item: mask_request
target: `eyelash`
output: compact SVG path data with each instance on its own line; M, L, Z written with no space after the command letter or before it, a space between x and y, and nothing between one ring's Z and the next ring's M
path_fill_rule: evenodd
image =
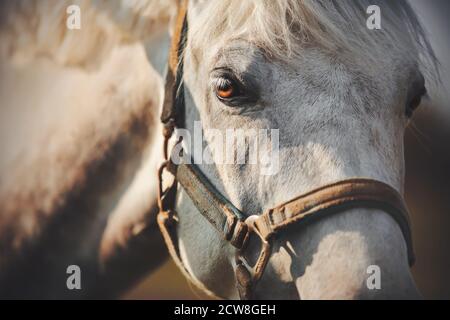
M214 93L218 100L224 104L233 107L237 107L250 104L256 102L257 98L257 93L255 89L250 86L245 84L239 79L235 76L233 72L227 69L216 70L213 81L213 87ZM228 97L225 95L229 95Z
M223 77L216 79L215 86L215 88L216 94L219 100L227 100L232 99L238 97L241 93L240 84L239 84L234 80L227 77ZM226 97L227 94L229 94L229 97Z

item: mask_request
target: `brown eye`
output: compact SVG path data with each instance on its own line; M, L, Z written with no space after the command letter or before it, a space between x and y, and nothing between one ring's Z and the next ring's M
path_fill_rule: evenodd
M232 86L229 86L222 89L218 89L218 95L222 98L229 98L233 96L234 90Z
M239 94L239 90L237 84L235 84L231 79L221 78L223 79L218 79L216 85L216 92L217 96L221 99L230 99L238 95Z
M248 107L255 104L258 100L259 96L259 90L255 80L254 81L250 74L237 74L230 69L224 68L213 69L211 76L211 94L223 105L234 108Z

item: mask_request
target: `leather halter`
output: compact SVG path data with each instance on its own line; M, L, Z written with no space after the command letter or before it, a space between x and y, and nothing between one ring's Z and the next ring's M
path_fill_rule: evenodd
M241 299L251 299L254 287L262 275L271 254L271 244L278 233L292 225L306 224L307 222L354 208L373 208L382 210L391 215L400 227L407 245L409 264L413 265L414 259L408 212L402 196L394 189L388 185L379 181L361 178L349 179L324 186L288 201L257 216L248 217L223 196L206 177L196 165L183 163L176 165L171 161L168 150L168 143L173 134L175 128L183 128L185 119L185 105L182 81L183 73L183 53L187 38L187 0L180 3L169 59L169 64L165 86L165 96L161 119L164 125L164 151L165 161L159 171L159 188L158 203L160 211L158 215L158 223L171 256L186 277L191 277L181 260L178 246L177 229L176 197L178 184L184 189L198 210L222 236L227 241L236 249L235 275L237 288ZM260 252L255 264L248 263L245 254L252 237L260 242ZM162 176L165 169L173 175L174 181L167 189L163 190Z

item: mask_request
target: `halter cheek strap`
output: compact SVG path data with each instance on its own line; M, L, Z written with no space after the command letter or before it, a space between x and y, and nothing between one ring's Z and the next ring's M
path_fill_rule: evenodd
M176 127L180 128L184 126L185 103L182 83L183 69L183 54L187 37L187 0L180 4L170 55L165 87L165 97L161 119L164 125L164 149L165 161L159 170L158 223L169 251L174 261L187 278L192 278L181 260L178 246L177 229L176 197L178 185L182 187L202 215L217 231L220 235L236 249L235 270L236 285L241 299L252 299L256 283L262 276L271 254L271 249L274 238L283 230L293 225L304 225L317 219L355 208L370 208L379 209L389 214L399 225L407 245L409 263L413 265L414 259L408 212L402 196L394 189L385 183L371 179L357 178L336 182L306 193L258 215L248 217L237 208L217 190L196 165L183 163L176 165L169 159L168 142ZM248 243L254 240L260 242L260 251L256 261L253 265L247 260ZM174 181L167 189L163 188L163 174L165 170L174 176Z

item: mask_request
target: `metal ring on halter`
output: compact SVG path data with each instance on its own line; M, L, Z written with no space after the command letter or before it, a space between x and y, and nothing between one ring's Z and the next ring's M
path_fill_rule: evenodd
M250 275L253 283L257 282L261 277L263 273L271 254L271 244L267 239L263 238L254 224L254 222L258 217L257 215L253 215L248 217L245 221L248 227L248 235L243 248L237 252L236 257L236 263L241 264L246 268ZM252 266L245 257L245 252L248 247L249 241L252 234L256 234L260 241L261 249L255 264Z
M158 198L157 200L160 211L164 209L163 208L162 200L165 193L165 191L163 191L163 173L166 168L167 168L169 161L164 161L158 170Z
M163 200L168 191L175 185L177 184L176 177L173 178L175 178L172 184L172 187L169 187L165 190L163 190L163 176L164 170L166 170L172 174L173 176L173 174L170 169L169 166L173 165L170 158L168 156L163 163L161 165L158 170L158 198L157 200L160 211L166 211L166 207L165 209L164 206ZM168 144L168 140L169 140L172 134L165 137L164 146L164 152L167 153ZM175 144L175 146L181 143L182 142L182 138L181 136Z

